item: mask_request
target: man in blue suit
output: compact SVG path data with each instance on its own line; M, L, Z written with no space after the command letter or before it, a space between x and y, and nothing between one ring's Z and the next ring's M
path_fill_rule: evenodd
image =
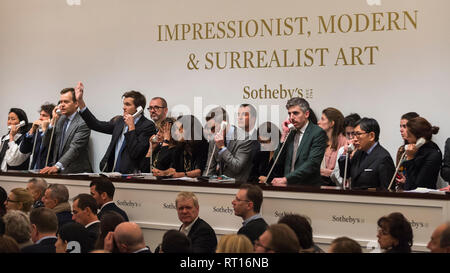
M57 240L56 234L58 227L58 220L56 215L51 209L47 208L41 207L32 210L30 214L30 221L32 230L31 234L31 238L34 244L26 247L21 250L24 253L55 253L55 244Z

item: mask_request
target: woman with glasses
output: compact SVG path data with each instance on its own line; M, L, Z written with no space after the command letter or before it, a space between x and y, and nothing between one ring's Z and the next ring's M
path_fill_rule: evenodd
M337 109L330 107L323 110L321 118L318 122L319 127L320 127L326 132L328 137L328 141L323 160L321 164L320 172L323 181L322 185L327 186L334 186L335 182L331 178L332 173L335 167L338 150L348 142L343 134L344 132L344 117L341 112Z
M413 234L412 230L411 225L402 213L395 212L380 218L377 223L378 225L378 229L377 236L380 247L385 253L410 253L413 242Z
M7 212L13 210L19 210L28 213L31 211L32 206L34 202L34 200L31 194L26 189L22 188L14 188L16 189L12 189L4 203Z

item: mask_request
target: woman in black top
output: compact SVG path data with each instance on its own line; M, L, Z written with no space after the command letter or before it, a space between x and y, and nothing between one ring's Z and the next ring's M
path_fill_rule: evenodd
M439 130L439 127L432 126L427 120L421 117L417 117L408 121L406 126L408 143L416 143L420 138L424 138L426 142L421 147L417 148L415 144L409 144L406 150L406 160L401 164L405 167L404 174L399 174L397 181L404 190L413 190L418 187L422 187L432 189L436 189L436 185L442 161L442 154L439 148L431 139L433 134L437 134Z

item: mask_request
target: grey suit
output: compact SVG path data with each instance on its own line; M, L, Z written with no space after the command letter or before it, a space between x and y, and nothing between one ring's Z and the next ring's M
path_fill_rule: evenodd
M237 181L246 182L252 169L252 154L253 142L249 139L242 140L244 135L243 131L234 126L234 138L230 140L225 150L219 156L219 149L216 147L214 155L212 159L208 175L218 174L217 169L217 165L222 165L222 174L233 178ZM208 164L211 157L212 151L216 143L212 140L209 144L208 157Z
M55 127L48 130L45 135L45 138L50 138L52 130L55 129L52 147L53 161L51 165L53 165L60 161L64 168L60 173L71 173L92 172L91 165L88 154L88 145L91 131L81 117L78 112L77 112L66 131L64 135L64 141L62 145L62 149L61 156L58 158L59 152L60 141L64 123L68 117L62 116L57 122Z

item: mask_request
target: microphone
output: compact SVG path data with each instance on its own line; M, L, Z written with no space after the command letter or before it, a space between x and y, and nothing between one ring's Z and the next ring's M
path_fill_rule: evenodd
M205 176L208 176L209 171L212 160L212 159L214 156L215 151L216 147L215 143L213 149L213 150L211 154L207 168L207 170ZM222 121L219 132L216 134L221 134L226 128L228 124L226 121Z
M396 169L388 187L387 190L390 190L393 182L398 172L398 170L406 155L406 152L408 148L408 144L405 145L405 150L400 159L396 167ZM426 140L422 137L416 141L415 147L416 149L417 150L426 143Z
M269 185L267 182L270 177L271 174L282 152L284 148L286 142L291 133L291 132L295 131L295 126L291 123L288 124L289 132L286 137L285 140L282 145L279 152L278 153L276 158L267 176L266 175L266 180L263 182L267 185Z
M21 121L20 122L17 126L16 124L16 128L18 129L22 127L25 126L25 121L23 120ZM8 126L8 130L10 131L11 130L11 126Z

